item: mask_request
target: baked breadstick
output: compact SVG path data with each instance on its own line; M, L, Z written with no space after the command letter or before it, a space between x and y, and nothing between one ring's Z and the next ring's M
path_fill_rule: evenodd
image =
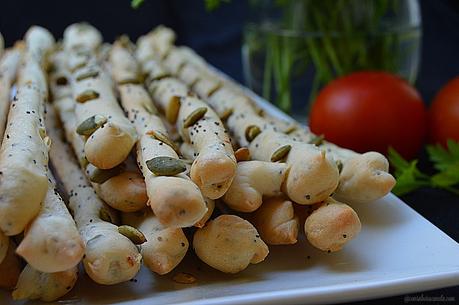
M88 132L85 144L85 153L87 160L95 166L101 169L110 169L120 164L125 160L137 140L137 136L134 128L125 116L117 101L113 91L109 83L105 81L104 73L100 67L94 64L79 69L72 74L72 88L74 100L76 100L75 114L79 125L93 118L102 118L105 122L102 126L91 133Z
M0 263L0 275L1 273L0 282L0 288L4 289L11 290L15 287L21 272L21 264L20 259L15 253L15 245L13 241L10 241L8 249L4 258Z
M341 250L344 245L356 236L357 236L361 229L361 224L358 216L352 208L329 197L324 203L319 204L317 208L307 218L304 225L304 231L309 242L315 247L323 251L335 252Z
M389 164L386 158L382 154L375 152L369 152L360 154L325 141L321 141L319 148L325 151L333 157L342 167L340 173L339 184L335 192L334 197L339 200L351 203L359 203L372 202L388 194L394 186L396 182L394 178L389 172ZM288 135L295 139L305 142L311 142L318 137L308 130L300 127Z
M156 27L153 31L147 34L146 37L149 41L151 47L152 47L159 58L164 58L168 53L173 46L176 36L173 30L169 28L160 25L160 26Z
M267 245L263 242L254 226L247 221L235 215L222 215L209 222L206 226L196 231L193 240L193 247L198 257L207 264L216 269L226 273L237 273L247 268L249 264L256 264L261 262L265 259L269 252Z
M50 53L54 48L55 42L53 35L46 29L42 27L38 26L33 26L28 29L25 35L24 39L26 43L27 49L31 56L46 70L48 66L47 58Z
M78 277L78 271L76 267L74 267L68 270L54 273L45 273L34 269L28 264L21 273L15 289L12 293L13 300L21 300L25 299L32 300L38 299L47 302L55 301L69 292L74 286Z
M166 118L171 124L176 122L180 107L180 99L187 95L188 91L187 87L183 83L176 79L167 77L168 78L162 78L158 80L153 81L149 86L149 90L154 100L159 107L163 112Z
M285 179L289 166L284 163L278 163L259 161L244 161L238 163L236 175L230 187L223 197L223 201L233 210L241 212L252 212L258 209L262 204L263 196L276 196L281 194L281 188L282 184Z
M83 261L86 272L96 283L107 285L116 284L133 278L140 269L141 256L133 242L121 233L125 234L134 240L140 233L133 228L127 233L121 232L117 226L107 221L110 219L108 207L99 199L77 164L72 158L69 147L61 139L62 135L58 133L56 116L50 108L47 117L49 132L54 144L51 148L50 155L55 169L69 196L69 205L80 233L86 245L85 255Z
M83 23L75 23L70 25L65 29L64 34L63 45L65 50L69 51L73 50L82 49L92 51L96 51L102 43L102 36L100 32L90 24L82 22Z
M281 133L272 131L263 131L250 143L249 147L251 155L254 159L268 161L273 161L284 160L290 167L286 180L283 186L283 191L292 200L300 204L313 204L327 199L330 195L337 188L339 173L338 168L333 160L323 151L313 145L294 141L287 136Z
M111 170L100 170L88 164L84 154L84 141L76 132L76 120L74 110L75 104L71 98L71 89L68 82L68 75L64 67L64 60L62 52L58 52L53 57L53 61L54 71L51 75L50 87L54 98L54 105L63 124L67 140L70 142L82 168L90 179L101 183L92 183L92 185L98 195L110 206L120 211L131 212L144 208L148 199L147 197L145 185L142 175L138 172L137 165L132 161L130 157L126 159L124 163L116 168Z
M194 224L195 227L201 228L205 226L205 225L212 215L214 211L215 207L215 201L211 199L205 197L204 199L206 204L207 210L207 211L204 215L199 221Z
M46 175L47 171L49 139L46 134L43 124L44 101L39 88L34 84L28 84L20 87L10 107L8 122L0 152L0 169L1 175L0 200L0 231L9 236L21 233L29 222L36 216L40 209L41 203L46 193L48 183Z
M138 229L144 234L147 240L141 247L141 252L144 264L152 271L161 275L166 274L173 270L183 259L188 249L189 245L188 241L181 228L177 228L165 227L151 211L145 210L144 212L128 213L123 214L122 222Z
M118 86L122 104L135 126L140 137L137 147L137 159L141 170L144 176L151 208L162 224L168 227L184 227L191 226L201 219L207 211L204 199L198 187L183 173L185 169L183 161L179 160L173 143L168 137L164 126L159 116L155 115L154 107L148 94L141 85L126 84ZM162 158L166 160L165 164L155 165L154 161Z
M17 71L23 51L23 45L17 42L14 47L6 50L1 58L0 63L0 138L3 138L8 111L10 104L10 98L11 88L16 78Z
M215 112L211 109L203 102L196 97L188 96L182 99L177 123L178 129L184 141L192 144L197 156L192 165L190 174L192 179L199 187L202 191L203 195L211 199L221 198L230 186L236 172L236 161L229 137L221 121Z
M41 210L25 231L23 239L17 248L16 253L23 257L36 270L49 273L68 270L78 264L82 258L84 253L84 244L76 227L75 223L66 206L55 187L54 177L49 176L48 190L42 204Z
M296 243L299 229L299 218L295 215L292 202L281 196L266 198L260 208L255 212L251 218L252 222L259 232L262 239L269 245L279 245L294 244Z

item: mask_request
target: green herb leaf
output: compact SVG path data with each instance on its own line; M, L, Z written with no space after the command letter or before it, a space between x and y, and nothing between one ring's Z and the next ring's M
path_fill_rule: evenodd
M407 161L399 154L392 148L389 148L388 155L390 162L394 169L394 174L397 181L396 185L392 191L395 194L399 196L406 194L419 188L423 186L428 186L430 185L428 176L419 171L417 167L417 159L410 162Z
M134 9L138 9L144 2L144 0L131 0L131 7Z
M440 144L434 145L427 145L427 151L429 155L429 159L434 163L434 166L437 170L442 171L447 170L451 166L455 164L459 163L459 142L456 142L451 139L447 141L447 149L443 148Z

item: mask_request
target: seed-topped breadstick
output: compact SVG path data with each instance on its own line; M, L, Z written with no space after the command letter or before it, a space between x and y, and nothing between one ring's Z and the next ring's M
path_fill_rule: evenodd
M251 155L254 159L274 162L284 160L290 167L286 180L283 186L283 191L292 200L300 204L313 204L327 199L330 195L337 187L339 174L338 168L333 160L316 146L309 144L294 141L287 136L281 133L273 131L263 131L250 143L249 147Z
M64 34L63 44L65 50L74 50L83 49L91 51L95 51L99 48L102 43L102 36L100 32L90 24L82 22L83 23L76 23L69 26L65 29Z
M74 286L78 277L78 271L76 266L68 270L54 273L45 273L37 270L28 264L21 273L14 291L12 293L13 300L22 300L26 299L30 300L34 300L38 299L47 302L55 301L69 292Z
M57 120L51 108L47 116L49 132L54 144L51 148L50 153L54 168L63 184L66 191L69 195L69 205L80 233L86 245L85 255L83 261L86 272L94 281L100 284L110 285L126 281L133 278L140 269L141 256L132 240L137 241L140 233L132 227L125 228L119 227L109 222L110 218L109 209L97 196L76 162L71 156L70 148L61 139L63 135L58 133Z
M65 59L63 52L58 52L53 55L52 61L54 69L50 76L50 84L51 90L54 100L53 104L56 109L63 124L67 141L70 142L82 168L92 183L92 185L98 195L110 206L118 210L128 212L136 211L144 208L148 199L143 177L138 171L136 163L130 157L126 159L124 163L113 169L105 170L98 169L88 163L84 154L84 141L76 132L76 120L74 111L75 105L71 97L71 90L68 80L68 74L64 66Z
M341 167L339 184L335 192L334 196L339 200L352 203L358 203L371 202L383 197L391 191L395 184L395 179L389 172L389 165L388 161L382 154L375 152L369 152L361 154L355 152L348 149L342 148L329 142L322 140L319 144L319 148L326 151L329 154L339 163ZM291 138L305 142L310 142L319 137L307 129L299 127L289 135Z
M251 218L252 222L259 232L262 239L269 245L279 245L294 244L296 243L299 229L299 218L295 215L292 202L281 196L266 198L260 208L255 212Z
M249 264L256 264L261 262L265 259L269 252L268 246L264 243L254 226L247 221L235 215L222 215L207 223L205 227L197 230L194 235L193 242L193 247L198 257L207 264L216 269L226 273L237 273L247 268Z
M101 169L109 169L118 165L124 161L130 152L137 139L135 129L125 116L117 101L113 91L109 83L105 80L104 71L95 63L79 69L72 74L72 90L74 99L76 102L75 112L77 119L78 125L82 124L94 118L99 118L105 121L101 127L94 131L88 131L85 135L87 138L85 144L85 153L87 160L95 166Z
M49 141L43 124L44 100L39 88L34 82L19 87L16 95L11 104L8 118L8 122L0 152L0 170L1 174L0 201L0 229L7 235L15 235L21 233L25 227L39 212L41 203L46 193L48 183L46 174L47 170Z
M187 87L183 83L178 80L174 78L167 77L152 81L149 86L149 90L152 96L156 103L163 112L167 120L171 123L175 123L177 119L178 114L180 107L180 98L186 96L188 92Z
M177 228L165 227L151 211L145 210L144 212L128 213L123 213L122 222L137 228L144 234L147 240L141 247L141 252L144 264L152 271L161 275L166 274L173 270L183 259L188 249L189 244L187 239L181 228Z
M361 224L358 216L352 208L331 198L329 198L324 202L317 205L315 210L307 217L304 226L304 231L309 242L315 247L323 251L333 252L341 250L344 245L352 239L357 236L361 229Z
M24 232L24 237L15 252L21 256L35 269L47 273L64 271L76 266L82 258L84 253L84 244L76 227L75 223L66 206L55 187L54 178L49 174L48 190L42 204L41 210Z
M144 176L151 207L157 217L165 226L182 227L191 226L202 218L207 210L203 197L197 186L183 173L186 168L184 162L178 158L176 145L169 139L163 123L158 115L151 99L142 85L136 84L120 84L118 88L123 106L134 125L140 137L137 147L137 159L141 170ZM130 61L134 68L135 60L125 48L115 43L114 51L124 55L124 65ZM111 62L114 73L121 70L117 62Z
M0 60L0 138L3 138L8 111L10 104L10 95L11 87L15 80L17 71L23 51L23 44L17 42L14 47L6 50Z
M199 187L205 196L211 199L217 199L224 195L230 186L236 172L236 161L229 137L220 119L214 111L206 104L197 98L192 96L187 96L182 99L177 123L178 129L184 141L192 144L197 155L191 167L190 177Z
M38 26L33 26L29 28L24 37L26 42L27 49L31 56L46 70L48 66L48 62L47 58L50 53L54 48L55 42L54 38L50 32L46 29L42 27Z
M13 240L11 240L8 247L4 259L0 263L0 275L1 273L0 282L0 288L4 289L11 290L15 287L21 272L21 262L19 256L16 255L15 252L16 247Z
M259 161L244 161L238 163L236 175L230 187L223 197L223 201L233 210L241 212L253 212L261 206L263 201L263 196L276 196L281 194L281 188L282 184L285 179L289 166L284 163L278 163Z

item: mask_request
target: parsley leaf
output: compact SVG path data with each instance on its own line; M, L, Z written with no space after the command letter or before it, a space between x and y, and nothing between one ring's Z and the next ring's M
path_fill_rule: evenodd
M138 9L144 2L144 0L131 0L131 7L134 9Z
M390 162L394 169L394 174L396 178L397 182L395 186L392 191L395 194L399 196L406 194L419 188L423 186L429 186L429 176L421 172L417 167L417 160L409 162L404 159L393 148L389 148L388 155Z

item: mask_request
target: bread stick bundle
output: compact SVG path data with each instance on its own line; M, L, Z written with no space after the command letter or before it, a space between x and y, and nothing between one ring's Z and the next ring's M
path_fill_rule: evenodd
M0 137L3 138L8 111L10 103L10 95L12 86L15 81L17 72L19 65L23 52L24 47L22 43L16 43L14 47L6 50L0 60Z
M69 196L69 206L72 211L77 226L86 246L85 255L83 259L84 268L89 277L99 284L110 285L120 283L133 278L140 269L141 256L134 242L142 243L145 237L137 230L128 226L118 227L110 222L109 208L99 199L77 164L73 159L69 147L61 139L63 135L58 133L56 117L51 108L47 116L49 132L54 144L51 148L50 153L54 168Z
M144 208L148 199L146 192L145 184L142 176L138 171L136 164L130 157L126 159L124 163L112 169L102 170L95 167L87 162L84 152L84 141L76 131L75 104L71 97L71 91L68 74L64 66L64 55L62 51L54 55L52 60L54 68L54 72L50 76L50 85L54 100L54 105L63 123L66 137L71 144L76 155L79 160L80 165L91 182L98 195L110 206L120 211L131 212Z
M168 136L164 126L147 92L141 84L122 84L118 85L122 104L127 113L129 118L133 123L140 137L137 147L137 159L141 170L144 176L150 205L158 219L167 227L184 227L191 226L201 219L207 211L206 205L203 197L197 186L183 173L186 169L184 162L178 158L177 149ZM136 61L129 52L122 45L115 43L111 53L119 53L115 56L110 56L111 59L123 57L123 66L132 63L130 69L134 70ZM118 76L114 75L114 79L120 79L125 73L122 66L116 61L112 60L113 73L121 73Z
M165 227L151 211L146 210L133 213L124 213L122 219L122 223L130 225L137 228L145 235L146 241L141 247L141 252L143 259L143 263L152 271L161 275L171 272L182 260L186 254L189 246L189 243L182 229L182 228Z
M84 134L85 140L85 154L87 161L100 169L110 169L122 163L129 154L137 139L136 133L134 128L125 116L116 99L109 78L97 62L96 57L96 51L101 41L99 32L91 26L86 24L73 24L64 33L64 42L65 50L68 54L67 66L72 75L71 82L73 97L76 103L75 112L77 118L78 126L92 121L97 118L104 121L103 127L95 130L85 130Z
M210 221L202 228L196 230L193 239L193 248L198 257L207 264L216 269L226 273L237 273L247 268L251 264L256 264L261 262L265 259L269 252L268 247L262 239L254 226L246 220L234 215L222 215Z
M0 264L0 275L1 273L0 282L0 289L12 290L15 287L21 272L21 262L19 257L15 253L16 246L13 240L11 240L8 247L4 257Z
M51 174L49 174L48 190L38 214L24 232L24 237L15 252L23 257L33 268L39 271L50 273L68 270L76 266L82 259L84 252L84 244L76 227L75 223L66 206L56 189L54 179Z
M29 222L36 216L40 209L42 200L45 196L48 187L47 172L49 140L43 125L44 117L44 99L40 89L36 83L29 83L18 87L18 91L11 104L8 118L8 122L0 152L0 170L1 174L0 181L0 231L9 236L21 233Z
M27 265L22 271L20 275L15 288L12 294L13 300L34 300L38 299L45 302L55 301L68 293L74 286L78 277L78 272L77 267L73 267L68 270L52 273L46 273L36 270L31 265Z
M184 141L190 143L193 147L196 153L196 157L191 167L190 177L199 187L202 191L203 195L211 199L216 199L222 197L226 192L230 186L236 173L236 161L230 139L219 117L209 106L199 99L192 96L187 96L182 98L177 123L178 130Z

